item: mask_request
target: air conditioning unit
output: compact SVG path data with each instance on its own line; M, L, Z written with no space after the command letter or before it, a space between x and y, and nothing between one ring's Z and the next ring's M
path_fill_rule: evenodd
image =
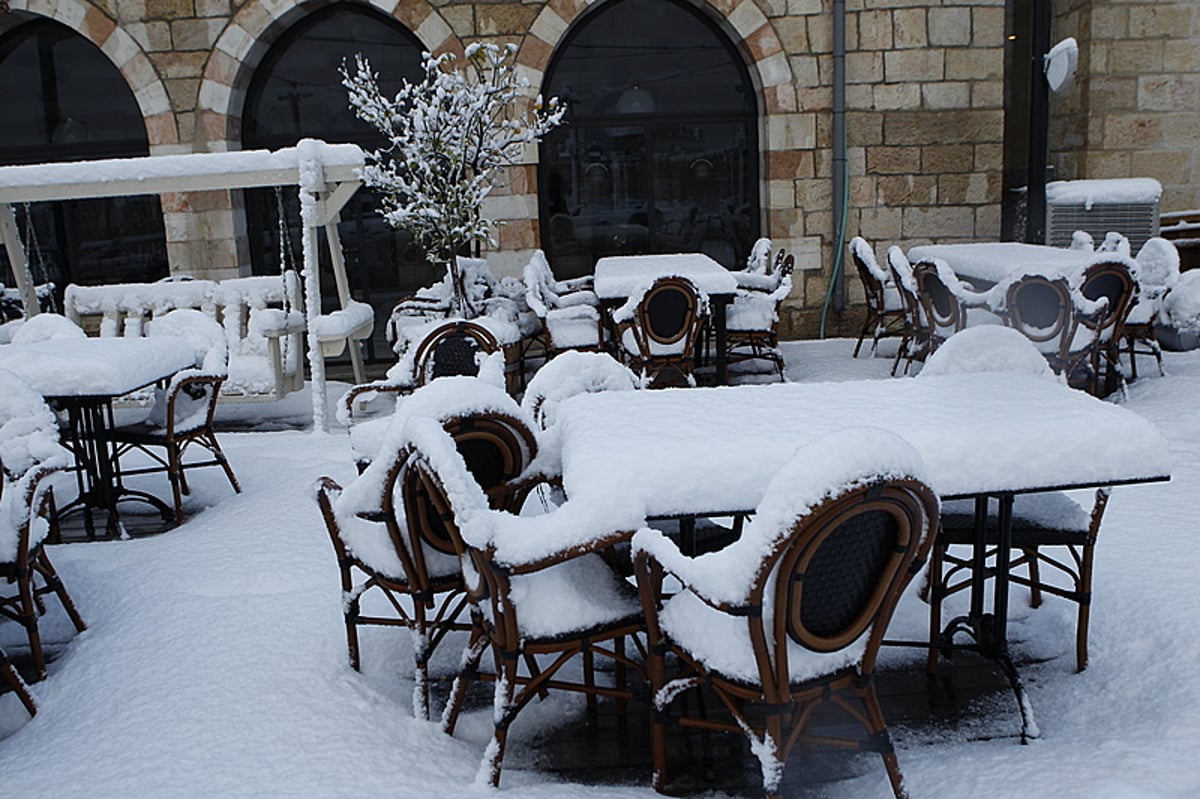
M1098 246L1109 232L1121 233L1130 241L1132 253L1136 253L1147 239L1159 235L1159 204L1162 193L1161 183L1151 178L1056 181L1046 185L1046 244L1059 247L1070 247L1073 233L1078 230L1087 231Z

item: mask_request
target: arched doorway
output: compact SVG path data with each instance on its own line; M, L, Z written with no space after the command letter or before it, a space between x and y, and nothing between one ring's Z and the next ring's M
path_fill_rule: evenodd
M543 94L567 101L566 123L543 139L539 169L539 200L542 244L557 273L573 276L590 272L597 258L610 254L701 251L730 267L745 258L760 229L757 112L756 94L742 58L728 37L695 6L673 0L611 0L588 14L568 33L548 68Z
M149 146L142 114L131 90L121 73L95 45L65 25L43 18L33 18L0 34L0 134L0 164L8 165L149 155ZM35 282L52 281L61 293L68 283L92 284L155 280L169 274L161 205L157 197L141 196L34 204L17 208L18 224L27 247ZM0 251L0 282L13 283L6 257Z
M364 5L338 4L316 11L290 28L267 52L249 84L242 119L242 142L244 149L275 149L291 146L304 137L357 144L368 150L387 146L375 129L355 118L338 70L344 59L352 67L356 53L362 53L379 74L382 91L395 94L404 78L415 82L422 77L421 42L399 22ZM377 310L376 340L368 342L367 358L392 359L382 340L385 321L396 298L438 278L406 232L394 230L376 213L377 200L369 190L360 189L342 212L339 233L346 256L348 274L354 298L370 303ZM269 190L249 190L244 193L252 263L255 274L278 274L280 263L299 253L300 231L296 225L298 200L294 189L277 194ZM323 296L331 306L335 297L327 253L322 242ZM290 242L280 246L279 203L284 205Z

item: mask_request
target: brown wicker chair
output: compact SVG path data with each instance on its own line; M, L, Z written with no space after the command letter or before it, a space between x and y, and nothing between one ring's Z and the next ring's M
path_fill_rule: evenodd
M645 529L634 536L635 567L647 622L653 712L652 739L655 789L662 791L667 783L666 726L669 721L685 727L744 734L761 761L765 794L778 797L785 763L796 744L825 744L881 753L896 796L903 796L902 778L875 691L873 675L877 652L900 593L922 566L936 527L938 499L926 485L911 477L882 478L882 473L830 475L827 485L818 472L835 449L799 452L768 488L762 512L747 527L742 539L724 550L704 556L705 565L684 556L659 532ZM865 738L842 738L812 730L813 713L822 704L840 708L865 727ZM701 686L714 692L724 712L721 719L673 711L674 698ZM788 496L803 484L807 500L792 503L788 512L781 511L774 492ZM684 590L664 601L661 590L666 573L678 579ZM677 657L680 673L668 679L665 654ZM876 444L874 431L850 446ZM729 574L744 574L747 584L731 583ZM821 480L820 487L795 480L799 478ZM913 470L919 469L919 458L910 449Z
M490 647L496 664L493 735L480 768L493 785L498 785L509 726L530 700L550 689L582 692L593 709L599 695L625 701L633 696L625 684L628 669L642 670L639 662L624 654L624 640L642 631L641 608L631 587L614 573L598 552L628 538L629 532L573 530L570 503L543 517L524 517L488 510L483 495L471 488L464 463L449 450L445 434L425 419L412 419L405 428L412 434L407 443L419 479L405 495L405 510L437 517L465 563L470 563L466 588L472 604L473 632L443 720L443 730L452 735L470 682L478 677L478 663ZM595 679L594 656L602 655L615 663L615 686L604 686ZM583 681L567 680L560 670L577 655L583 659ZM576 587L570 605L587 607L574 616L555 592L567 586ZM553 529L553 538L539 540L538 533ZM536 656L548 656L550 661L539 666ZM510 543L523 553L512 553Z
M1066 494L1018 495L1014 500L1012 550L1007 559L1011 582L1030 588L1030 605L1035 608L1041 605L1043 592L1074 602L1078 607L1076 630L1076 666L1078 671L1085 670L1088 660L1088 630L1093 579L1094 548L1109 495L1107 488L1096 491L1091 511L1087 511ZM931 558L928 595L931 608L930 641L936 645L942 638L941 611L944 598L971 587L973 567L971 553L956 554L950 546L972 546L975 539L975 504L973 500L946 502L941 513L941 530ZM988 555L990 563L983 579L994 577L997 558L995 547L997 528L996 513L986 516L986 539L991 545ZM1070 585L1066 587L1043 577L1042 567L1049 567L1054 575L1065 576ZM938 648L930 649L930 671L936 670ZM1017 573L1023 567L1027 575Z
M417 717L428 718L428 661L449 631L471 629L471 625L459 619L467 604L459 560L444 523L422 494L421 476L408 449L400 448L389 457L376 459L349 489L343 490L332 478L322 477L317 486L318 502L337 557L344 599L343 608L350 664L357 671L361 665L358 626L404 626L412 633L415 664L413 712ZM495 508L519 509L527 494L513 483L536 456L536 440L526 424L518 416L499 413L453 416L440 422L467 463L467 468ZM391 610L391 615L363 613L362 597L371 591L383 596ZM399 510L395 504L396 493L405 498Z
M1097 302L1102 298L1108 302L1098 313L1082 316L1081 323L1095 332L1095 342L1086 361L1079 362L1082 369L1068 375L1069 380L1097 396L1106 396L1124 384L1119 362L1119 349L1124 333L1124 323L1135 299L1137 284L1128 261L1115 259L1095 262L1085 268L1077 290L1089 301Z
M1069 373L1081 359L1089 359L1095 342L1095 329L1081 326L1082 316L1066 278L1029 274L1017 277L1006 285L1001 284L1005 303L1001 316L1005 324L1022 333L1043 355L1056 374Z
M86 625L50 560L44 545L56 522L53 495L47 479L63 467L49 463L35 466L16 479L0 466L3 478L0 482L0 500L4 511L20 518L12 548L0 551L0 589L6 586L15 593L0 593L0 615L21 624L25 629L29 644L35 681L43 679L46 673L46 661L39 630L38 620L45 611L44 595L55 594L78 632L85 630Z
M406 355L393 370L401 373L383 380L354 386L341 397L338 410L339 420L348 424L352 418L356 405L380 394L405 395L436 378L447 376L474 376L479 374L482 356L501 352L500 344L491 332L477 323L454 319L434 327L413 348L411 358Z
M928 353L932 330L919 297L918 289L912 266L904 252L897 246L891 246L887 252L887 263L903 305L903 322L900 334L901 339L890 374L895 375L901 361L905 361L904 373L907 374L913 361L923 359Z
M773 273L769 277L779 282L772 289L770 282L762 289L740 287L732 303L726 310L726 358L729 365L755 360L766 360L782 380L784 372L784 361L778 342L779 307L790 294L793 284L791 275L794 270L794 256L780 249Z
M175 525L183 522L182 495L189 492L185 471L219 465L236 493L241 493L240 485L219 443L213 428L213 422L221 387L228 375L225 331L212 318L192 309L177 309L151 322L150 335L176 335L188 338L195 344L198 367L177 373L156 403L155 412L148 421L104 431L103 438L114 443L117 462L134 451L139 451L150 457L155 465L132 468L121 464L120 477L166 471L171 486ZM208 459L185 461L184 456L192 447L207 451ZM140 492L126 490L125 493L149 498L157 506L158 500ZM158 416L159 408L165 409L165 414Z
M613 313L617 342L626 362L634 371L641 372L651 387L682 381L688 385L695 385L694 370L696 350L707 310L707 299L692 282L682 277L663 277L653 282L643 293L630 296L625 304Z
M850 253L863 287L867 308L866 316L855 346L853 357L857 358L866 334L872 333L871 354L875 353L882 338L904 334L906 314L904 299L897 288L893 277L878 264L871 246L862 237L854 237L849 244Z

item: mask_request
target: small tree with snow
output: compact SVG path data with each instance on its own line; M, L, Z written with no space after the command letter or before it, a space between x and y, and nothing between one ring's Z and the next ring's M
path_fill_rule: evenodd
M384 97L367 60L359 54L352 74L344 64L341 71L352 109L358 117L376 128L390 141L388 148L370 153L362 181L382 193L382 215L395 228L406 228L426 250L426 259L449 269L457 311L468 317L476 315L463 289L456 256L464 247L481 243L494 244L493 232L502 222L483 217L483 204L500 170L518 163L526 147L561 122L563 110L554 98L544 105L539 97L532 104L528 98L528 81L517 73L516 46L477 42L465 50L465 71L458 68L454 54L424 54L424 79L416 84L405 81L394 98Z

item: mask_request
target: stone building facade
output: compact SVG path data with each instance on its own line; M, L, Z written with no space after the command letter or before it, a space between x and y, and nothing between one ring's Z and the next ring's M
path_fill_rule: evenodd
M798 279L783 330L788 336L810 334L828 297L837 248L835 231L844 212L846 236L862 235L878 246L999 237L1005 168L1006 46L1013 0L845 0L845 92L847 208L834 208L834 0L679 0L692 3L736 46L758 95L760 233L797 254ZM1075 35L1081 46L1079 78L1073 93L1054 100L1050 150L1058 178L1152 176L1166 187L1165 211L1200 206L1200 189L1194 179L1195 142L1200 135L1200 56L1187 38L1196 30L1200 1L1054 0L1054 38ZM241 111L251 79L269 47L300 19L329 4L328 0L0 0L0 34L38 16L57 20L98 46L126 80L142 113L151 154L231 150L241 147ZM428 50L461 52L470 41L490 40L516 43L531 86L540 87L560 42L603 0L475 0L373 0L372 8L401 22ZM245 220L237 194L210 191L161 197L171 271L216 278L247 270ZM491 213L508 221L500 234L500 268L514 273L540 241L535 151L492 200ZM846 280L850 312L830 314L829 333L856 332L857 280Z

